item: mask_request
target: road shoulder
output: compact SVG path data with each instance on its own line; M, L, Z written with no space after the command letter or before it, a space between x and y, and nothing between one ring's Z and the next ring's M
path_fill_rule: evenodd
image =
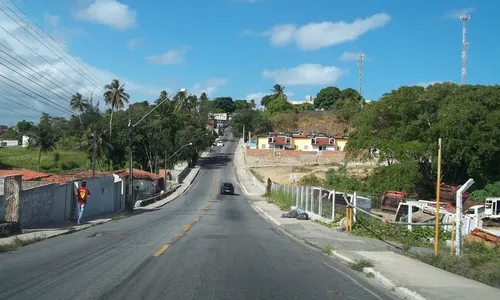
M376 284L392 292L402 299L420 300L427 299L472 299L479 295L494 298L500 297L500 290L466 278L447 272L406 256L397 253L399 245L375 239L359 237L309 221L281 218L283 212L276 206L270 203L260 194L250 192L252 182L243 170L247 168L237 156L242 154L235 153L235 167L241 189L244 195L250 202L253 209L260 215L287 233L311 246L315 247L336 260L351 266L357 265L361 266L359 270L366 274L368 278L373 278ZM361 262L370 262L368 267L362 267Z

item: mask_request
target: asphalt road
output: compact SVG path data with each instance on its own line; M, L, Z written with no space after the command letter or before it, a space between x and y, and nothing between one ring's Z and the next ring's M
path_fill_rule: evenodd
M0 254L0 299L18 300L99 299L107 300L118 299L201 299L205 300L244 299L254 300L263 299L395 299L384 291L369 284L363 276L336 262L321 253L285 236L281 231L260 217L243 197L237 183L231 162L236 142L229 142L213 156L202 161L203 168L189 191L179 198L158 210L141 214L21 248L15 251ZM220 184L225 181L235 182L237 195L219 195Z

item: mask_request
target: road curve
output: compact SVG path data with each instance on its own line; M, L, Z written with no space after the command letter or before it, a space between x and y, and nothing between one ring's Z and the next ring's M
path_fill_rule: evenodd
M192 187L184 195L160 209L55 238L21 248L15 251L0 254L0 299L19 300L35 299L39 300L128 299L134 300L187 299L219 300L298 299L395 299L392 295L372 286L361 276L317 251L283 235L280 230L260 217L243 197L237 184L231 160L236 146L235 141L229 141L211 157L200 161L203 167ZM235 182L237 195L219 195L220 184L225 181Z

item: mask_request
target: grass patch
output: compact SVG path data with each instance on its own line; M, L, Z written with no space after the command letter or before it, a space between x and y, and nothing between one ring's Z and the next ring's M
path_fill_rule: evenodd
M18 248L32 244L39 242L46 239L46 238L42 236L39 236L28 239L21 239L17 237L16 237L9 243L0 245L0 253L12 251Z
M330 256L332 255L332 251L334 250L333 247L332 247L329 245L321 249L322 252L327 255Z
M310 167L302 166L295 166L293 167L292 168L292 172L303 173L307 173L313 171L314 169Z
M291 195L288 194L282 189L278 191L272 191L267 197L269 203L272 203L278 206L281 210L286 211L287 211L291 210L291 206L294 205L294 201Z
M260 181L264 183L268 182L267 181L265 177L256 170L254 169L256 168L249 168L250 172Z
M362 260L357 261L349 264L350 268L356 271L362 272L364 268L370 268L374 267L374 265L371 261L365 260L362 259Z
M85 153L71 150L63 150L60 149L46 154L42 153L41 160L41 171L52 173L59 173L71 171L87 170L90 165L89 159ZM0 149L0 164L1 164L15 168L37 170L38 166L38 149L29 150L20 146L17 147L6 147Z
M375 238L380 240L397 242L402 244L406 250L413 246L420 247L429 247L434 245L431 241L434 237L434 226L414 226L410 232L406 225L385 224L381 221L372 217L367 216L363 214L357 214L357 221L353 225L353 234L366 237ZM442 231L440 233L440 243L444 246L446 240L450 238L450 233Z
M329 228L336 228L340 226L340 221L342 220L343 216L341 215L336 215L334 219L330 222L329 223L323 222L319 220L315 220L312 222L314 222Z
M477 242L472 243L464 242L462 252L462 257L452 256L448 251L440 253L437 257L432 254L415 256L419 259L424 262L433 266L461 276L478 281L496 288L500 288L500 247L493 248Z
M112 221L118 221L126 218L130 216L126 214L118 214L120 215L116 215L111 218Z

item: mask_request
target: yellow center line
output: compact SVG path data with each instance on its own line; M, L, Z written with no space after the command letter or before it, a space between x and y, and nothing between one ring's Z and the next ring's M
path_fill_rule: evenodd
M157 257L159 256L165 251L169 248L170 244L166 243L168 244L166 244L163 246L155 253L154 254L153 256Z
M178 238L183 236L183 234L181 233L179 233L175 235L177 238L178 236Z
M201 216L205 215L205 211L204 210L201 214Z
M185 232L189 230L192 226L191 224L187 224L184 228L184 230Z
M199 222L200 218L196 218L192 220L194 221L192 222Z

